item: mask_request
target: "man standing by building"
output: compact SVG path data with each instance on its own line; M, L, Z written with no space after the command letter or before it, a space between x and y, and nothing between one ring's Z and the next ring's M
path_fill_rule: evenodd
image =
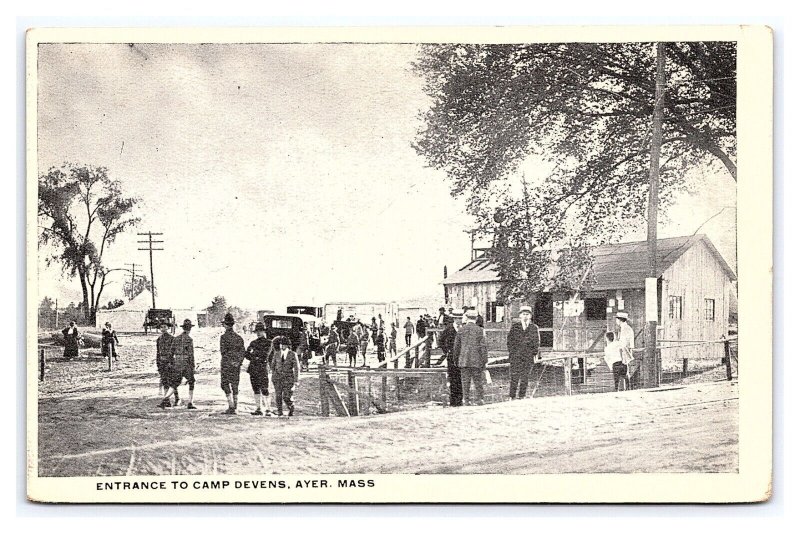
M406 347L410 347L412 336L414 332L414 324L411 322L410 317L407 317L407 321L404 325Z
M509 354L510 370L510 399L525 398L530 374L539 350L540 341L538 328L532 321L532 307L527 304L521 304L519 312L519 322L513 323L507 337L507 345Z
M226 330L220 338L220 348L221 360L220 364L221 382L221 388L225 392L229 407L225 414L236 414L238 402L238 389L241 367L245 353L245 348L243 338L233 330L235 322L231 314L227 312L222 323Z
M190 319L185 319L182 325L183 332L172 340L172 365L170 382L170 386L164 396L160 405L162 408L171 406L169 398L174 394L175 396L175 404L177 407L179 400L178 389L185 377L189 388L189 393L187 409L192 410L197 409L193 404L193 395L195 383L195 379L194 375L195 365L193 345L193 340L190 335L191 328L194 327Z
M159 395L163 397L170 386L170 369L173 363L172 345L174 338L169 332L169 324L162 322L159 327L161 333L156 342L156 362L159 375Z
M284 336L280 336L277 342L280 349L278 353L273 354L271 365L273 385L278 416L283 416L283 404L285 403L288 408L288 416L293 416L294 412L294 400L293 395L297 385L299 384L299 362L295 353L290 350L290 340Z
M266 329L264 323L258 322L255 327L256 338L249 345L244 356L250 361L247 370L249 374L255 402L256 408L251 414L255 416L265 415L272 416L268 406L269 358L271 343L266 337Z
M416 332L418 339L424 339L427 329L427 324L423 316L421 314L416 324Z
M475 382L475 402L479 405L483 405L483 399L485 380L485 373L488 362L488 350L484 330L476 325L477 312L473 309L469 309L465 315L465 325L457 332L453 350L454 355L461 373L462 390L464 405L470 405L470 383Z
M628 313L624 311L619 311L616 315L616 321L618 329L617 339L620 343L622 351L621 353L622 359L622 363L627 366L627 374L628 382L630 385L630 380L638 370L639 366L639 361L634 358L634 354L635 336L632 328L628 322Z
M450 397L450 406L459 406L463 405L463 398L461 378L461 373L453 351L458 329L456 320L451 320L445 325L445 329L440 336L440 346L443 351L443 357L435 364L439 364L443 358L447 358L447 373L449 385Z

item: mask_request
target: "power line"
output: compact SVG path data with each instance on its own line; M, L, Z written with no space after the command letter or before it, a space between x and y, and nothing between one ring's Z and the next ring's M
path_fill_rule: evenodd
M147 244L148 248L138 248L139 251L149 251L150 266L151 274L151 285L152 307L156 309L155 294L155 288L153 264L153 251L163 251L163 248L153 248L154 244L163 244L164 240L153 240L153 236L160 236L164 233L146 232L144 233L137 233L137 235L149 237L146 241L141 240L136 242L140 244Z

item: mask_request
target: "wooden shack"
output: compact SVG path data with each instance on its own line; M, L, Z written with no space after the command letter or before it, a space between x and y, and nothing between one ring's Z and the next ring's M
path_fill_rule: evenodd
M645 319L645 279L648 273L647 242L642 241L592 247L593 266L589 278L590 288L577 294L545 291L530 295L528 302L534 307L534 321L540 329L543 348L554 351L591 351L603 349L603 333L615 329L615 313L624 310L629 314L629 321L636 334L636 346L643 346ZM719 340L728 330L731 285L736 276L710 240L704 235L658 239L658 307L659 315L658 336L664 343ZM506 334L519 309L520 301L500 302L497 296L502 282L491 259L491 249L474 251L469 263L443 280L448 296L448 304L454 307L474 306L484 318L490 350L505 350ZM720 344L691 346L663 352L662 360L666 366L671 359L696 359L721 357L722 348Z

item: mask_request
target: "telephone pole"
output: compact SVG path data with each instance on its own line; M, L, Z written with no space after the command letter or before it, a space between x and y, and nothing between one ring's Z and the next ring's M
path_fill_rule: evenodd
M163 248L153 248L154 244L163 244L164 240L153 240L153 236L162 236L163 233L146 232L144 233L138 233L139 236L146 236L147 240L136 241L140 244L146 244L148 248L139 248L138 251L149 251L150 266L151 274L151 284L152 306L155 310L156 306L155 297L155 289L153 265L153 251L163 251Z
M137 267L141 267L141 265L133 263L126 263L126 267L129 267L129 269L131 273L131 296L128 300L133 300L133 294L135 282L136 270Z
M659 385L660 379L660 363L657 351L657 287L658 265L657 230L659 195L659 183L660 155L662 140L662 127L664 112L665 72L664 43L656 43L656 83L653 116L652 141L650 155L647 238L648 246L648 277L645 288L647 330L645 351L642 368L642 375L645 387L655 387Z

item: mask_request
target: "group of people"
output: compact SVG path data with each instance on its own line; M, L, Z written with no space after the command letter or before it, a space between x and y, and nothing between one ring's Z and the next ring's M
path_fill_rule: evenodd
M290 338L281 335L271 341L266 338L266 329L263 323L257 323L255 327L256 338L246 348L243 338L234 331L235 320L229 312L222 321L225 331L220 338L220 385L229 404L225 414L237 414L240 376L245 362L254 396L255 410L250 413L255 416L272 416L268 401L270 380L273 387L277 416L283 416L285 405L289 417L295 415L294 392L299 384L300 362L296 352L292 351ZM156 358L160 379L162 398L159 407L164 408L180 405L179 388L185 380L189 390L187 409L196 409L193 403L195 380L194 374L195 368L193 341L190 334L194 324L187 318L182 325L183 333L173 338L165 324L161 328L161 333L156 343Z
M441 321L446 325L439 337L439 344L447 361L447 372L450 385L450 406L468 405L472 403L483 404L484 388L487 383L488 351L484 330L477 322L479 316L476 310L468 308L464 314L463 326L451 318ZM535 363L540 356L540 332L532 320L533 316L531 305L521 304L518 314L519 321L514 321L507 335L507 342L509 365L509 395L512 400L526 397L530 376ZM603 356L614 377L615 390L624 390L630 387L630 377L636 370L636 360L633 356L634 344L634 333L628 322L628 314L622 310L615 315L619 334L610 331L606 335L606 346ZM475 394L474 400L470 398L470 386L474 384ZM447 316L440 308L440 316Z
M349 367L356 367L359 352L364 360L362 366L367 366L367 350L371 342L376 349L378 362L386 361L387 351L390 357L397 354L397 325L391 322L391 330L388 335L385 330L385 322L379 314L377 319L373 317L369 326L358 320L353 319L353 325L346 334L340 333L335 323L329 328L323 324L320 329L320 335L322 339L323 363L337 365L337 354L341 345L345 346Z
M76 321L71 321L69 325L62 330L64 341L64 350L63 355L65 359L72 359L79 356L79 351L81 335L76 325ZM117 335L110 322L106 322L101 331L101 353L103 357L109 358L113 358L114 361L118 360L118 354L116 348L119 344L119 340Z

